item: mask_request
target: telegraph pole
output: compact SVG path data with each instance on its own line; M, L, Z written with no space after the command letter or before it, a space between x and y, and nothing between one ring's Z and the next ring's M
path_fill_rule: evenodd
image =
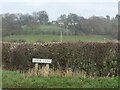
M62 42L62 32L61 30L60 37L60 42Z

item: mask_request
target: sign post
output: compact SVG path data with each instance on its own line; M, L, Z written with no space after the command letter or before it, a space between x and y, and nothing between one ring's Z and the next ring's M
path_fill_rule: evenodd
M35 63L35 75L39 74L38 73L38 63Z
M38 65L39 63L43 64L47 64L43 67L42 66L43 71L43 75L46 76L50 75L49 74L49 64L52 63L52 59L42 59L34 58L33 57L32 62L35 63L35 74L38 75Z

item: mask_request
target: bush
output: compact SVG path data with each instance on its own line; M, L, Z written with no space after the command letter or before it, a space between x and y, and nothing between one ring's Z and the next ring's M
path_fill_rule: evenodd
M20 70L28 70L29 68L33 68L34 64L32 62L32 58L41 58L45 59L49 58L53 60L52 64L50 64L50 68L57 69L66 70L70 68L73 70L71 71L84 71L88 74L86 75L103 76L108 76L117 75L117 54L118 44L116 43L89 43L80 42L76 43L68 43L44 44L46 43L38 44L23 44L17 45L11 52L7 45L6 44L2 44L4 45L3 50L5 50L3 54L3 60L5 60L4 65L7 66L6 64L7 64L6 60L11 60L11 63L12 65L8 67L13 67ZM9 56L10 55L12 56Z
M12 39L11 38L10 42L16 43L17 41L18 40Z
M40 40L38 40L35 42L42 43L46 43L44 41L39 39Z
M10 51L11 45L8 43L3 43L2 46L2 60L3 68L7 68L5 69L9 68L10 70L11 66L11 49Z
M20 39L16 42L21 43L25 43L27 41L23 39Z
M17 43L25 43L27 41L23 39L16 40L12 39L11 41L10 39L10 42Z

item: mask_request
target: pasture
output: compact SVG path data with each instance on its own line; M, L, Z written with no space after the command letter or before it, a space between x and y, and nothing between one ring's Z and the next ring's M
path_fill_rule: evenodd
M3 41L11 42L16 40L16 41L20 40L24 40L29 43L33 43L38 41L49 42L60 42L60 35L10 35L12 36L7 36L3 37ZM63 39L62 37L64 43L65 42L76 42L80 41L87 42L103 42L104 40L104 38L110 39L110 37L103 36L99 35L70 35L66 36L68 35L63 35Z
M31 33L35 33L38 32L36 33L47 32L60 32L61 31L66 32L67 30L68 29L64 29L59 27L55 25L40 25L32 26L32 28L29 26L26 25L22 27L24 33L25 32Z

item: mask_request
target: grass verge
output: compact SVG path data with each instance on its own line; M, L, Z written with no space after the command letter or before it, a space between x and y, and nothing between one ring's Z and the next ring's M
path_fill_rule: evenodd
M90 78L86 77L88 78L74 77L56 77L58 76L52 77L54 76L50 77L30 76L31 77L26 76L15 71L6 71L4 70L2 74L3 74L2 81L3 88L117 88L118 86L118 77L113 77L109 78L111 77L106 78L102 77L98 77L93 79L94 78Z

